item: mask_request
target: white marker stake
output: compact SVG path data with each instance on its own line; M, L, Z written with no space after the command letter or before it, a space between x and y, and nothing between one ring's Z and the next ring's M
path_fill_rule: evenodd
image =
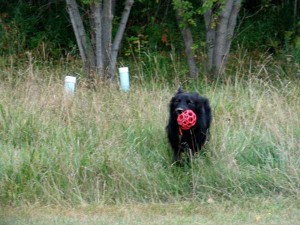
M128 67L121 67L120 69L119 67L120 80L121 90L123 90L125 92L129 91L130 86L129 75L129 71Z
M65 79L65 89L66 93L74 95L76 83L76 77L70 76L66 76Z

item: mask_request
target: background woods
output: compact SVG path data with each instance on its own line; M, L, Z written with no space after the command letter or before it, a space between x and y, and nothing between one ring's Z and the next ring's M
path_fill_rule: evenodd
M110 78L114 77L116 65L123 61L142 60L148 54L159 56L160 59L168 61L168 54L175 51L181 56L190 77L196 78L199 74L216 79L225 72L225 66L230 60L230 55L234 56L241 47L254 57L268 53L282 60L289 54L288 61L299 62L300 39L299 34L299 5L297 0L289 1L263 0L265 1L216 0L180 0L140 1L126 0L104 1L87 1L63 0L48 1L44 0L32 1L1 1L0 13L0 49L3 56L20 57L26 59L25 51L30 51L36 59L54 62L81 58L83 66L83 72L87 77L95 75Z

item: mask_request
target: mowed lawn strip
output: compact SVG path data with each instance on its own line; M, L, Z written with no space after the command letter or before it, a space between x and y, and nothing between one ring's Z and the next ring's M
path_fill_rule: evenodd
M298 201L291 199L284 199L279 197L271 199L264 199L254 198L256 199L217 202L210 199L206 202L180 202L165 204L166 203L129 204L94 206L90 205L77 207L47 206L37 206L9 208L2 208L0 218L0 224L5 224L14 225L18 224L27 225L39 225L43 224L52 225L56 224L65 225L70 224L74 225L91 224L173 224L228 224L232 225L237 224L274 224L295 225L300 224L300 207Z

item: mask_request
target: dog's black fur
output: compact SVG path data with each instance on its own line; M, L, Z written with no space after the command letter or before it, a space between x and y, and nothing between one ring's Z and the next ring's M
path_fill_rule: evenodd
M212 119L212 115L211 110L208 99L204 97L199 96L198 92L188 93L183 91L181 87L179 87L178 91L172 98L170 102L169 109L170 110L169 121L167 127L167 131L168 139L172 148L173 152L173 158L174 162L181 162L181 154L187 151L193 155L200 150L205 143L209 136L209 130L211 123ZM177 122L177 118L179 114L188 109L192 110L196 114L197 118L196 124L189 130L180 130L179 126Z

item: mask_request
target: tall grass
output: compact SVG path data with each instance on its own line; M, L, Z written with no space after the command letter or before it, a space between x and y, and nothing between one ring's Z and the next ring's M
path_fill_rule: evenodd
M214 114L211 141L205 146L206 156L198 156L194 158L191 165L186 167L172 166L170 150L165 133L165 126L167 122L169 100L176 90L176 85L151 82L142 86L139 81L133 84L130 93L122 93L116 85L103 85L96 91L89 91L83 84L79 85L73 98L64 95L62 81L53 79L44 82L38 78L52 70L33 69L23 73L26 78L21 82L3 81L0 86L0 203L13 205L26 203L55 204L106 204L123 202L169 202L192 199L200 200L209 196L214 199L252 196L289 195L299 199L300 181L300 88L298 83L277 78L275 82L265 77L256 76L262 67L258 67L244 71L240 70L225 82L206 84L200 81L186 86L189 91L198 91L210 99Z

